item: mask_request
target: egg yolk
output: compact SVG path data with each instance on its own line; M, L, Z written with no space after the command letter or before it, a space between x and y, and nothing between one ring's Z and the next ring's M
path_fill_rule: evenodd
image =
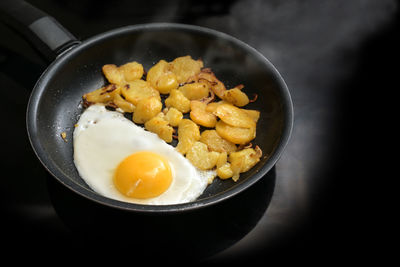
M172 171L167 159L155 153L146 151L143 151L132 154L123 160L116 169L113 180L116 187L121 193L128 197L144 199L145 198L150 198L158 196L167 190L172 181Z

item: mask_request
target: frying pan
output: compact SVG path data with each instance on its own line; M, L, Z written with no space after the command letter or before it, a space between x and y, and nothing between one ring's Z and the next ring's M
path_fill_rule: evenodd
M155 213L188 211L206 207L218 203L239 193L252 185L266 174L276 164L290 137L293 121L293 109L289 91L283 79L274 66L261 54L245 43L229 35L210 29L197 26L171 23L155 23L129 26L109 31L95 36L84 41L79 41L53 18L24 1L2 1L0 5L2 20L19 32L51 62L33 88L27 108L26 122L28 135L34 151L42 164L55 179L74 192L86 198L110 207L136 212L146 212ZM257 136L252 142L262 148L263 156L258 164L246 173L242 173L238 181L216 179L195 202L171 205L141 205L122 202L105 197L94 192L80 177L73 163L73 142L72 138L74 126L83 110L81 103L83 94L101 87L107 83L101 71L102 66L109 63L120 65L130 61L140 62L146 70L162 59L170 61L177 57L188 55L195 59L200 57L206 66L211 68L218 78L230 88L238 84L244 84L246 93L250 96L257 94L259 99L245 108L260 110L261 114L257 127ZM63 132L67 133L67 143L59 136Z

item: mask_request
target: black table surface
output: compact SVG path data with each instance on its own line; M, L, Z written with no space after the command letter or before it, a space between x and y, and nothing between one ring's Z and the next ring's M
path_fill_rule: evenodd
M360 199L354 197L354 186L364 179L361 169L374 163L368 159L373 148L359 138L360 131L372 131L378 126L369 124L378 118L378 110L383 99L376 91L392 90L398 69L392 67L399 59L399 15L397 2L389 0L323 1L315 0L299 1L223 0L191 1L172 0L168 1L112 1L90 0L70 1L30 0L29 2L50 14L81 40L121 26L152 22L176 22L204 26L227 33L247 43L258 50L276 66L288 85L294 105L294 127L290 141L283 155L271 172L247 191L219 207L201 213L160 219L146 216L136 217L95 205L71 193L52 178L37 160L26 135L25 112L31 89L48 64L15 32L0 23L0 82L2 89L1 113L2 117L2 181L0 186L2 233L2 256L20 260L25 257L14 257L12 252L22 251L32 259L43 261L42 252L67 258L77 252L83 257L97 251L97 258L114 255L118 258L147 257L149 262L153 260L177 261L181 259L204 263L257 262L288 261L311 262L323 257L326 264L355 254L353 248L357 240L368 245L368 239L363 227L364 223L355 216L365 211ZM105 224L99 221L110 223L110 227L143 227L137 239L126 241L123 236L114 237ZM150 227L164 227L167 234L153 233ZM160 248L166 253L157 254Z

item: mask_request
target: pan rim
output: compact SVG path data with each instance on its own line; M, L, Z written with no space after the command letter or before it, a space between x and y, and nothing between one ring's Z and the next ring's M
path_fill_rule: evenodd
M26 112L26 126L29 139L34 152L41 163L50 174L58 181L71 190L79 195L103 205L122 210L133 212L160 213L173 213L192 210L195 210L216 204L234 196L250 187L263 177L269 172L279 159L291 136L293 125L293 105L289 90L281 75L272 63L262 54L246 43L228 34L212 29L194 25L162 22L163 23L151 23L125 26L98 34L67 50L58 56L47 68L42 74L36 83L29 99ZM284 117L285 118L283 131L278 144L273 153L259 171L250 178L244 181L230 189L209 197L187 203L164 205L148 205L129 203L111 199L96 193L74 182L73 180L54 164L37 138L37 113L40 97L45 90L48 79L53 76L55 70L62 62L68 58L73 57L79 52L105 39L137 31L160 30L163 29L170 29L188 31L211 35L231 42L257 57L274 75L279 85L285 112Z

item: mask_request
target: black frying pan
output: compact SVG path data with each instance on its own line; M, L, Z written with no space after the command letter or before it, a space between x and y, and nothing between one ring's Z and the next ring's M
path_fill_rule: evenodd
M130 26L117 29L95 36L85 41L81 42L48 15L24 2L2 0L1 5L2 19L21 33L43 54L53 61L41 76L33 89L27 109L27 130L33 149L43 165L58 181L73 191L91 200L108 206L130 211L145 212L177 212L205 207L224 200L246 189L260 179L275 165L289 139L293 122L293 108L288 88L279 73L264 56L248 45L226 34L213 30L196 26L168 23L159 23ZM83 94L103 86L106 82L100 68L105 64L114 64L119 65L133 60L142 63L146 70L161 59L169 61L183 55L190 55L194 58L201 58L206 66L211 68L219 79L229 87L244 83L246 93L250 96L258 94L257 102L248 104L247 108L261 110L261 116L257 126L257 136L253 142L261 147L263 156L260 162L248 172L241 174L239 181L225 180L216 179L196 201L182 204L157 206L130 204L107 198L96 193L81 179L73 163L73 127L82 111L80 103ZM66 132L68 141L66 143L60 136L61 132Z

